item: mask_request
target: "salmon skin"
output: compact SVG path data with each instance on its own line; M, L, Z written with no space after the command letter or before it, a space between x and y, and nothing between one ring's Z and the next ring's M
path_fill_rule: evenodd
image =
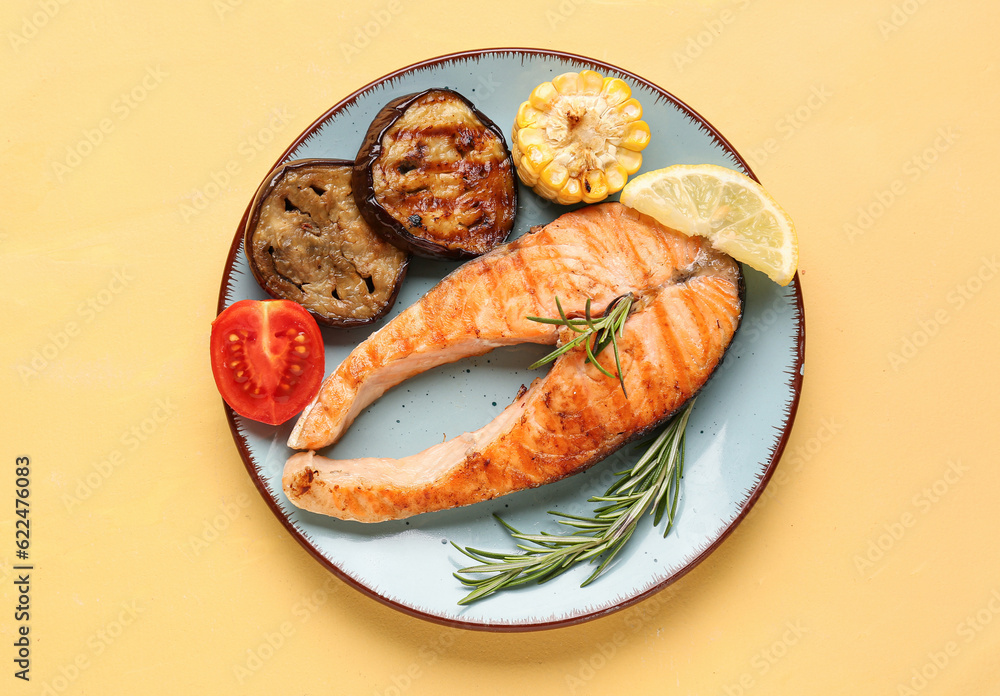
M466 505L551 482L583 470L660 425L701 389L722 359L741 321L745 287L740 265L702 239L684 236L619 203L604 203L575 210L456 269L424 296L360 344L325 381L317 398L304 411L290 435L289 447L311 451L295 453L284 466L283 488L290 501L300 508L343 519L374 522ZM584 349L574 349L560 356L546 375L531 382L502 413L484 427L401 459L373 458L334 460L312 452L337 441L357 415L389 388L424 370L502 346L523 343L556 344L575 336L568 328L528 320L529 316L558 317L556 297L568 315L582 316L589 297L594 317L618 297L633 293L635 301L618 342L624 387L587 362ZM597 356L603 366L616 375L613 349Z

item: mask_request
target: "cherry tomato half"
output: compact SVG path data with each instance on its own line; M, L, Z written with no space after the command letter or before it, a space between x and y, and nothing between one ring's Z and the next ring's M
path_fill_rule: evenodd
M225 402L237 413L251 419L273 425L281 424L301 411L318 393L324 375L325 357L322 335L315 320L300 304L287 300L242 300L225 309L213 322L210 343L212 371L218 388Z

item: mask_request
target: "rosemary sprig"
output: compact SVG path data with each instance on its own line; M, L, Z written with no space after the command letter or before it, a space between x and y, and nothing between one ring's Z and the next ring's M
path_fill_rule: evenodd
M578 335L541 359L532 364L528 369L534 369L553 361L563 354L583 343L587 353L587 361L594 365L606 376L619 379L623 392L627 396L622 373L617 338L623 334L625 321L631 310L634 298L631 292L615 299L610 303L601 317L595 319L591 314L591 299L587 299L584 318L569 319L561 306L558 296L554 299L560 315L559 319L528 316L527 320L568 327ZM613 374L598 362L597 357L609 344L613 347L617 374Z
M669 422L631 469L616 473L616 479L603 495L591 497L588 502L599 504L591 517L549 511L560 523L576 530L568 534L528 534L521 532L497 516L497 520L507 529L523 553L510 553L487 551L451 544L458 550L478 563L461 569L453 575L461 582L474 590L458 602L464 606L500 591L535 582L545 582L561 574L579 562L601 562L580 587L588 585L601 575L630 538L644 514L652 512L655 526L666 517L664 536L671 530L678 504L684 460L685 430L694 402L693 398L682 411Z

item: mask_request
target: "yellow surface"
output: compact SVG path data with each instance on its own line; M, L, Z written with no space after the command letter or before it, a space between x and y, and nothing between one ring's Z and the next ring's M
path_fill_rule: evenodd
M0 692L15 694L437 694L441 693L986 694L1000 694L1000 505L998 401L997 129L999 8L995 3L900 0L799 3L767 1L619 3L573 0L487 4L369 0L347 3L204 1L142 5L110 0L11 0L0 7L0 162L0 274L5 288L0 463ZM206 346L223 264L236 223L265 171L297 133L344 95L398 67L455 50L529 45L585 54L622 66L670 90L703 114L734 144L797 223L808 331L805 385L794 433L765 498L717 552L674 586L636 607L584 625L535 634L500 635L450 630L396 613L335 580L287 534L252 487L234 447L210 374ZM14 466L17 455L31 457L31 683L15 679Z

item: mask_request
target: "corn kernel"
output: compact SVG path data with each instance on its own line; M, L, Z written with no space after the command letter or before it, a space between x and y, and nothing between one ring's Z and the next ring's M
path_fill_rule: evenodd
M621 147L617 151L616 155L619 163L629 176L638 171L642 163L642 157L641 152Z
M603 171L596 169L592 169L585 174L582 196L584 201L588 203L593 203L602 200L608 196L608 187L606 178Z
M608 190L608 195L617 192L623 188L627 180L629 173L620 163L617 162L606 168L605 172Z
M627 121L636 121L642 118L643 110L639 101L634 98L630 98L616 107Z
M609 77L605 79L602 91L609 105L613 106L622 103L631 97L631 90L627 84L622 80L618 78Z
M579 74L581 86L580 91L586 94L597 95L602 91L604 83L604 77L598 72L591 70L584 70Z
M516 122L519 128L534 126L538 121L540 114L538 110L531 106L530 102L527 101L522 103L517 113Z
M543 143L542 145L538 145L532 144L525 149L524 154L521 161L536 177L552 159L553 155L551 149Z
M538 145L544 142L544 132L536 128L522 128L517 133L517 145L523 154L531 145Z
M557 201L562 204L573 204L582 201L582 187L579 180L575 179L570 179L561 187Z
M579 73L572 72L568 72L555 77L551 81L556 91L563 95L571 95L581 92L582 82Z
M519 178L527 187L536 187L538 184L538 176L528 172L527 169L523 167L515 167Z
M532 107L540 111L544 112L549 110L557 95L556 88L549 82L538 85L529 96L529 101Z
M556 162L552 162L541 171L540 176L540 181L555 190L558 190L568 183L569 177L568 171L566 167Z
M625 135L621 142L621 146L633 150L640 150L644 148L648 145L650 138L650 133L648 125L642 121L638 121L632 123L627 126Z

